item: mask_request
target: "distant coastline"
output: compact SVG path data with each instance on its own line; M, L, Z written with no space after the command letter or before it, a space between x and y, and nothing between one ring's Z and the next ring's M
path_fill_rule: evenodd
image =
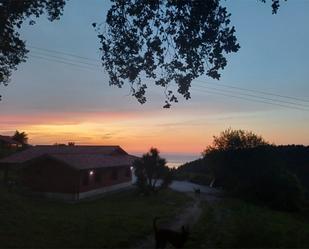
M201 154L199 153L160 153L160 155L161 157L166 159L167 163L167 166L171 168L176 168L184 164L184 163L193 161L201 157ZM142 156L143 154L144 153L136 152L131 152L131 154L138 156Z
M161 156L167 160L167 165L171 168L176 168L184 164L184 163L192 161L197 159L201 157L201 155L199 154L164 154L164 152Z

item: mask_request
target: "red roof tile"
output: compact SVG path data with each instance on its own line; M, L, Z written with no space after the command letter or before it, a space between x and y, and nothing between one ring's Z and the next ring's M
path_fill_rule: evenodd
M93 154L53 154L47 156L51 158L55 159L75 168L80 170L85 169L91 169L107 167L126 166L131 166L136 157L128 155L117 155L109 156L111 155Z
M128 154L119 146L71 146L43 145L35 146L7 157L0 160L0 163L14 163L12 164L24 163L30 160L46 155L50 155L50 156L54 155L58 156L63 155L64 160L68 160L68 158L72 158L73 161L78 160L75 158L79 158L81 160L82 157L90 157L90 155L107 156L127 156ZM73 157L74 154L77 157Z

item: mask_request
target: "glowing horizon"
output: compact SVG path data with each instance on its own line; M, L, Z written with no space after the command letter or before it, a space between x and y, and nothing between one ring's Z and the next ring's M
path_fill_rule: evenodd
M213 136L228 128L250 130L272 143L279 144L300 144L309 145L309 84L308 57L309 29L304 29L304 24L309 22L309 4L305 1L292 1L282 5L277 15L271 15L270 9L253 1L235 1L227 3L241 48L239 52L228 57L228 65L222 72L219 82L204 76L192 83L191 94L192 98L187 101L180 97L179 102L170 109L162 109L165 99L164 90L147 81L147 104L141 105L131 96L128 87L121 89L109 86L107 74L100 67L97 35L90 23L103 21L109 6L103 1L94 1L91 5L86 1L69 1L60 20L55 22L50 22L43 17L38 19L35 26L24 25L20 32L30 50L29 59L18 67L7 87L0 86L1 99L0 106L0 134L12 135L15 130L24 131L29 135L29 143L34 144L48 144L74 142L78 144L101 145L117 144L129 152L146 152L151 147L156 147L163 153L182 153L199 155L207 145L211 143ZM39 47L94 59L93 63L98 63L98 69L89 70L55 62L46 51L33 50L32 47ZM237 88L253 89L277 95L262 95L257 92L237 91ZM306 100L301 102L294 99L280 98L278 95L292 96ZM39 60L31 53L42 53L48 60ZM65 57L70 61L78 58ZM257 94L263 98L251 97ZM231 88L222 87L223 83Z

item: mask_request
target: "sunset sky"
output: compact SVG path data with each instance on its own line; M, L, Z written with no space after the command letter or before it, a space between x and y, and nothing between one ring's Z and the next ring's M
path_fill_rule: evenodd
M77 144L100 144L104 145L117 144L132 153L144 152L152 146L156 147L164 153L184 153L198 156L205 147L211 143L212 136L227 128L251 130L261 135L270 142L278 144L309 144L309 28L309 0L290 0L283 3L277 15L271 15L271 7L254 0L224 1L232 15L231 19L236 28L236 32L241 48L239 52L228 56L228 64L219 82L205 76L194 82L192 89L192 99L187 101L179 97L180 103L173 105L171 109L163 109L164 99L163 88L151 86L152 82L148 82L148 102L142 105L129 95L129 88L120 89L108 86L108 76L100 66L99 43L91 23L96 22L103 22L110 3L104 0L71 0L65 7L64 14L60 21L50 22L44 17L39 18L35 26L25 25L21 31L22 38L26 40L30 50L28 61L17 68L8 87L0 86L2 97L0 104L0 134L12 135L15 130L25 131L29 136L31 144L47 144L73 142ZM89 59L67 56L68 53ZM267 92L275 95L265 95L260 92ZM54 50L60 53L52 53L47 50Z

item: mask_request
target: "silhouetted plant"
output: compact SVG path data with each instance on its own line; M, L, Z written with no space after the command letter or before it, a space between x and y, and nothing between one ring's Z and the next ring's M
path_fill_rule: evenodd
M216 185L221 187L237 196L247 199L263 202L272 207L290 211L298 209L301 205L303 200L303 190L297 178L286 169L284 162L279 156L274 147L270 146L261 146L255 148L232 150L216 150L209 152L205 158L206 162L211 168L216 179Z
M20 143L24 146L28 144L28 135L24 132L20 132L16 130L14 136L13 134L12 139Z
M262 137L250 131L240 130L236 130L229 128L222 132L221 132L219 136L213 136L213 140L212 145L209 146L204 150L203 155L205 156L209 153L213 151L223 151L230 150L245 149L254 148L260 146L268 145L269 143L265 141Z
M145 93L147 86L142 76L153 80L155 84L165 88L166 100L164 107L170 107L172 102L179 102L172 89L168 89L171 83L175 83L178 87L178 93L186 99L190 98L190 88L192 80L204 74L215 79L219 79L221 70L227 65L226 53L237 52L240 47L235 36L235 29L230 23L230 15L225 7L220 4L220 0L184 0L180 1L162 0L151 1L147 0L111 0L112 4L106 19L106 32L101 33L98 26L93 23L99 32L98 36L102 45L101 47L103 64L110 77L110 85L122 87L125 81L129 82L132 94L141 104L146 101ZM17 65L26 60L28 51L18 31L26 19L30 18L29 25L35 23L32 17L38 17L45 13L51 21L58 19L62 13L66 0L0 0L0 84L8 85L12 71L16 69ZM271 0L273 13L276 13L279 7L280 0ZM265 3L267 0L256 0Z
M26 19L30 18L29 24L33 25L35 22L32 17L38 17L45 13L48 15L48 19L51 21L58 19L61 14L66 0L27 0L23 1L19 0L1 0L0 5L0 84L8 85L12 70L16 70L16 66L22 62L25 62L27 53L29 52L26 48L24 40L20 39L20 35L18 31L21 27Z
M135 174L137 178L136 184L140 190L142 192L146 194L157 191L168 186L172 181L172 172L166 165L166 160L159 156L159 151L155 148L151 148L149 152L143 155L142 158L135 160L133 164Z

